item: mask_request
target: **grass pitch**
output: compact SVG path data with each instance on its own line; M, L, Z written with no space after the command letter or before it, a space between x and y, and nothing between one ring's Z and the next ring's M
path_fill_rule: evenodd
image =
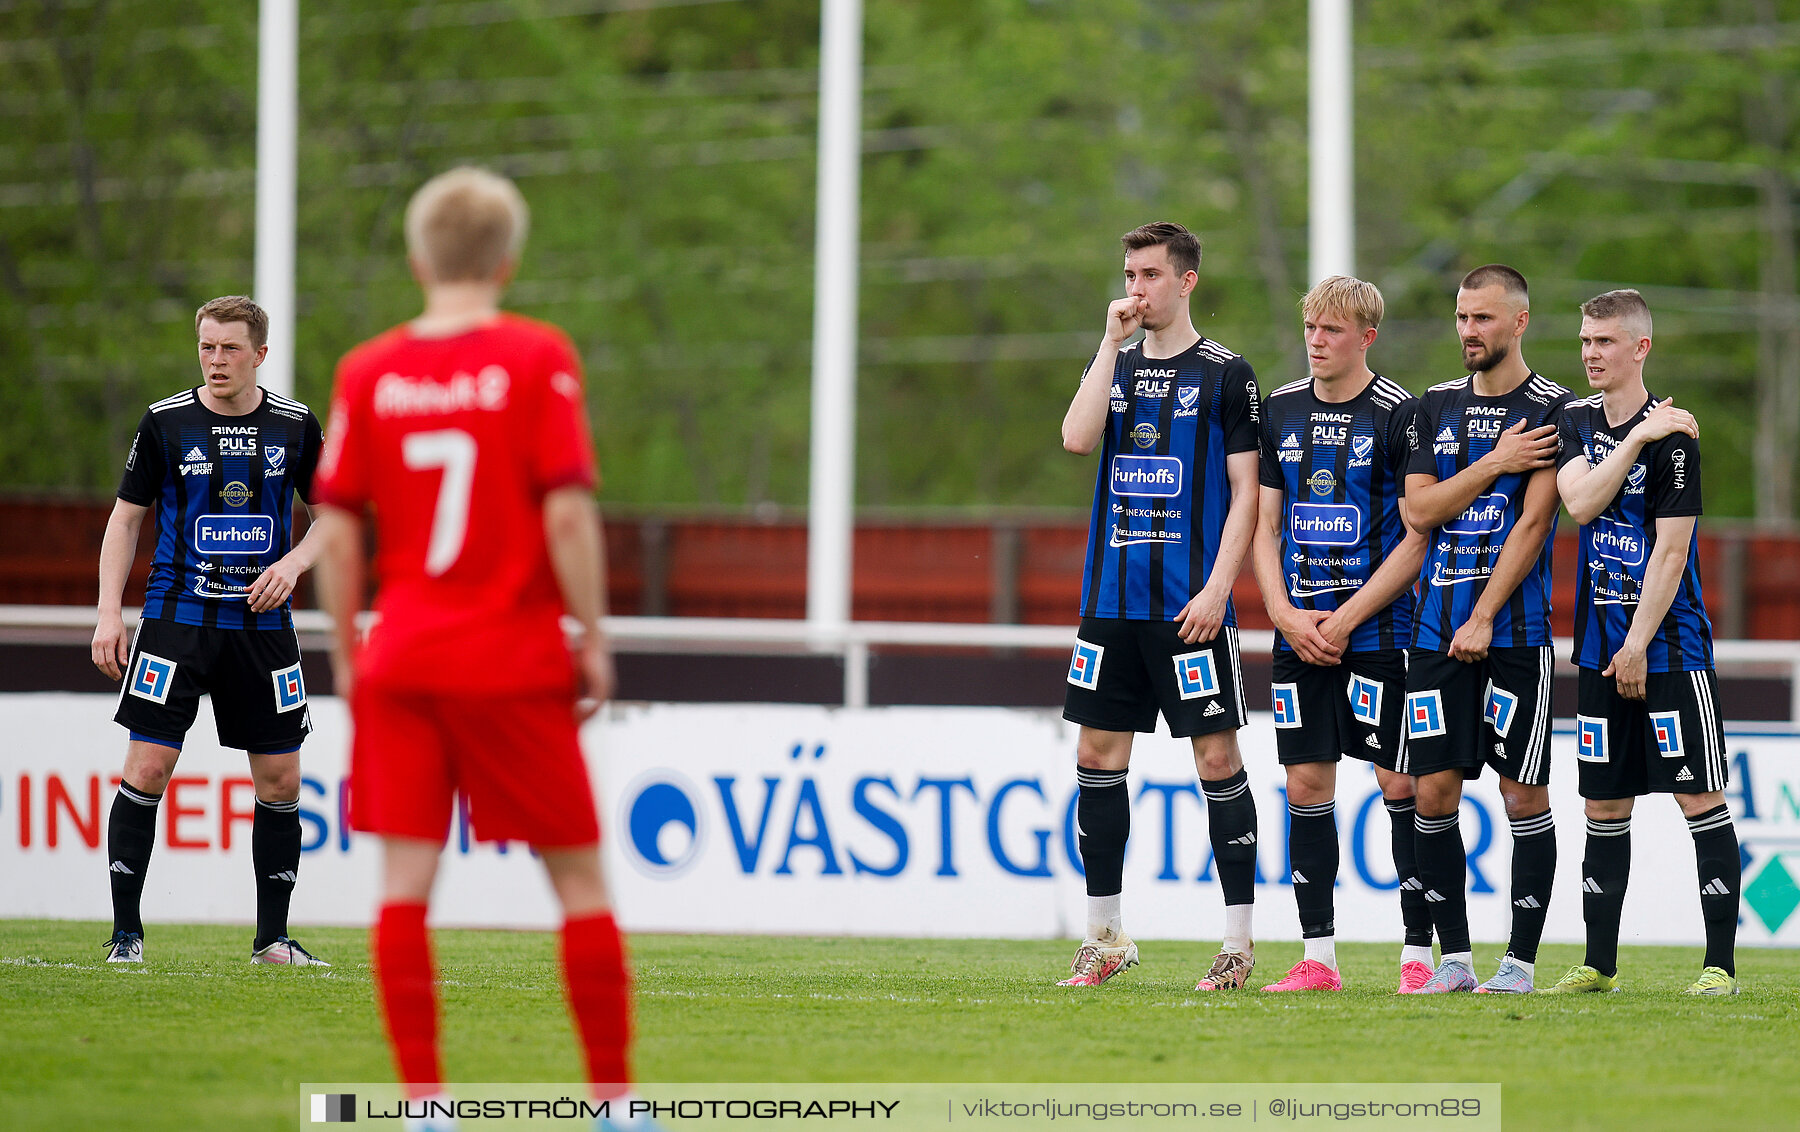
M1275 1082L1502 1081L1508 1129L1794 1128L1800 1119L1800 951L1744 950L1738 957L1744 993L1733 999L1687 999L1678 993L1699 971L1695 949L1624 948L1620 995L1394 998L1395 945L1339 945L1344 994L1192 993L1213 949L1188 942L1140 942L1145 964L1092 991L1057 987L1073 943L640 936L630 942L638 983L637 1075L645 1081L960 1081ZM102 963L103 924L0 920L0 1127L14 1132L106 1126L140 1129L291 1129L300 1081L390 1081L392 1072L372 998L364 931L308 928L299 938L337 966L327 972L249 966L247 928L151 925L144 968ZM447 1073L461 1080L571 1082L581 1077L555 967L555 937L537 932L437 932ZM1263 945L1253 983L1271 982L1299 957L1298 943ZM1581 958L1576 947L1547 947L1538 963L1543 985ZM1477 948L1483 978L1500 947Z

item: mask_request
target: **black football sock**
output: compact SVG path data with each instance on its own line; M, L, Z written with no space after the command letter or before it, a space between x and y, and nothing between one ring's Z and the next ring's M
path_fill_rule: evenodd
M1091 898L1121 894L1123 861L1130 828L1130 802L1126 770L1112 771L1078 767L1077 777L1079 789L1077 809L1078 847L1084 866L1087 893Z
M301 855L301 833L297 799L289 802L268 803L258 798L255 805L252 833L252 854L256 877L257 901L257 931L252 950L259 950L288 934L288 913Z
M1466 858L1457 811L1433 818L1415 813L1415 825L1419 874L1443 956L1471 951L1466 899L1467 875Z
M1629 878L1631 850L1629 817L1615 820L1588 819L1586 846L1583 862L1583 910L1587 939L1584 963L1608 978L1617 974L1617 957L1622 909Z
M1551 897L1557 856L1554 821L1550 810L1537 814L1510 820L1513 843L1511 890L1512 927L1508 953L1522 962L1535 962Z
M1424 898L1424 888L1418 874L1415 823L1415 800L1411 798L1383 800L1390 817L1391 846L1399 885L1405 945L1430 947L1432 940L1432 923L1430 910Z
M1340 853L1333 801L1310 805L1289 804L1289 853L1291 875L1303 938L1334 936L1334 887L1338 871Z
M144 793L122 781L110 811L108 829L108 857L115 930L142 934L141 899L148 867L155 841L155 827L161 794Z
M1258 819L1254 798L1248 787L1247 773L1241 769L1233 775L1223 780L1200 782L1205 796L1211 844L1225 906L1253 904L1257 846Z
M1705 966L1716 967L1735 977L1734 947L1739 910L1741 879L1741 860L1738 842L1728 807L1721 805L1687 820L1695 846L1702 912L1706 938Z

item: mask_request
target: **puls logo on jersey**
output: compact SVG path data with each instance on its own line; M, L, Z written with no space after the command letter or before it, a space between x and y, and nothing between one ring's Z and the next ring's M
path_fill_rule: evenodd
M1291 432L1284 439L1278 449L1277 456L1279 462L1286 463L1298 463L1303 459L1303 454L1297 434Z
M1444 524L1443 529L1448 534L1464 536L1488 534L1499 531L1503 525L1509 501L1508 494L1496 492L1479 497L1458 517Z
M1132 456L1120 455L1113 458L1110 474L1110 486L1114 495L1164 498L1180 495L1183 483L1183 468L1179 458L1164 456Z
M1141 398L1160 398L1168 395L1171 387L1171 380L1145 380L1141 379L1135 382L1134 389L1135 395ZM1153 373L1166 373L1172 378L1174 371L1149 371Z
M1314 447L1335 447L1342 446L1348 439L1348 425L1315 424L1312 429L1311 439Z
M249 436L224 436L217 438L218 450L221 457L255 457L258 453L258 443L255 435Z

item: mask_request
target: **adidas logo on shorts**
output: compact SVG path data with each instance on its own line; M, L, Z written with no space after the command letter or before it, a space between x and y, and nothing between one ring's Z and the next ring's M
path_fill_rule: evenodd
M1714 878L1705 886L1701 889L1702 895L1725 896L1731 895L1731 891L1720 878Z
M1584 892L1596 894L1603 894L1604 890L1593 877L1584 878L1582 887Z
M1366 746L1377 750L1381 750L1381 745L1378 735L1372 734L1367 735L1364 742Z
M1513 901L1514 906L1526 909L1538 909L1542 907L1539 901L1533 896L1528 895L1520 899Z
M1204 717L1209 717L1225 713L1224 710L1216 700L1208 705L1206 710L1202 713Z
M1683 766L1675 776L1675 781L1680 782L1690 782L1694 780L1694 776L1688 767Z

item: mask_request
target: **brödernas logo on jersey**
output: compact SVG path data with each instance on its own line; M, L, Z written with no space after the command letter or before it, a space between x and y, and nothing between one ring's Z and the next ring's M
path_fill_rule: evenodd
M374 412L380 417L432 416L465 411L497 411L505 408L510 387L510 375L499 365L489 365L475 375L459 371L446 382L426 377L412 377L389 373L377 380L374 396Z
M1178 458L1158 456L1115 456L1112 463L1110 480L1113 493L1120 496L1171 497L1181 493L1183 481L1182 464Z

